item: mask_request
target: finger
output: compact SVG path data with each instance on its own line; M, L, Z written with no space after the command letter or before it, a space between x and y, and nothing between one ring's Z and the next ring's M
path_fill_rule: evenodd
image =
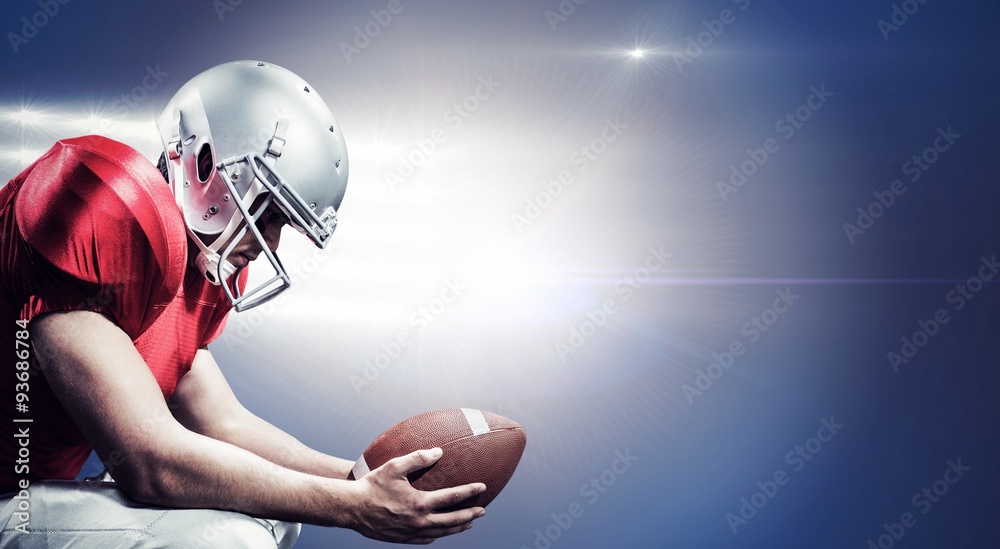
M473 483L456 487L440 489L435 491L427 492L427 500L432 509L437 509L458 504L485 491L486 487L483 483Z
M406 455L395 458L387 462L384 466L388 468L398 476L404 477L410 473L431 466L439 460L443 451L439 448L425 450L419 450Z
M438 513L432 514L427 517L428 523L431 528L452 528L470 524L474 520L485 515L485 510L481 507L468 508L445 513Z
M473 527L471 522L469 523L449 528L434 528L421 531L420 536L421 537L410 540L410 543L423 544L428 544L439 538L456 534L466 531Z

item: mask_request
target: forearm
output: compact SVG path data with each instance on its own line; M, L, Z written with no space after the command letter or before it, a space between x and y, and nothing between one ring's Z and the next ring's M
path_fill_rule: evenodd
M407 474L432 466L442 454L422 451L393 459L355 482L297 471L272 462L248 450L201 433L225 432L245 414L208 351L199 351L190 371L182 378L172 396L173 409L164 401L161 389L128 335L106 317L90 311L44 314L32 322L31 333L37 358L49 387L102 458L118 451L124 459L112 471L119 486L137 501L166 507L224 509L262 517L355 529L365 536L388 541L422 543L466 530L482 510L478 508L441 512L482 492L485 486L472 484L428 492L416 490L409 484ZM244 434L234 440L285 463L300 465L302 469L342 473L346 464L334 458L319 457L273 427L254 422L257 428L235 430ZM282 457L281 447L294 449ZM247 439L256 433L260 441Z
M345 479L353 466L353 462L327 455L309 448L287 433L249 412L236 398L210 352L203 348L196 354L190 371L182 377L172 398L172 413L180 423L192 431L233 445L251 452L269 461L297 471L330 478Z
M147 503L173 507L226 509L263 517L329 526L350 527L354 522L354 513L359 502L359 494L353 482L300 472L271 462L252 452L227 443L194 433L177 425L170 437L169 447L133 456L136 460L123 487L135 498Z
M345 479L353 466L354 462L319 452L307 446L291 435L247 411L230 421L228 427L215 438L251 452L271 462L296 471L334 479Z

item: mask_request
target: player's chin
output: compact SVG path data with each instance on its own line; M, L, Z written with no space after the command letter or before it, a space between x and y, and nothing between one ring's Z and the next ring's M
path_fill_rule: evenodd
M226 260L238 269L246 267L249 263L249 259L242 254L234 254L227 257Z

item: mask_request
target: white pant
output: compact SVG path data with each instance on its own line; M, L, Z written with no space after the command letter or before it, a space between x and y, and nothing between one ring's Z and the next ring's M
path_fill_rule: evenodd
M207 509L177 509L147 506L134 501L112 482L48 480L31 484L29 489L27 534L16 529L23 522L23 500L13 493L0 496L0 549L59 549L67 547L84 549L167 548L199 549L206 548L248 548L287 549L293 546L301 528L300 524L254 518L241 513Z

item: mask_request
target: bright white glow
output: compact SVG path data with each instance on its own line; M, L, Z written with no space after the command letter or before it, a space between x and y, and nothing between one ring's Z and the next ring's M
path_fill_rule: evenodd
M529 264L522 258L510 251L501 251L496 249L501 243L494 241L484 243L484 248L490 251L466 260L462 266L462 274L464 279L469 280L470 284L483 289L496 305L502 305L504 301L516 296L524 296L537 285L539 278L536 265Z
M26 164L30 163L37 159L40 155L41 157L42 151L33 150L29 149L21 149L15 152L18 160Z
M23 109L8 112L4 115L8 119L26 126L35 126L47 130L63 134L67 138L80 131L87 131L91 133L99 133L121 138L134 137L157 137L155 121L124 117L112 118L104 117L94 114L80 115L71 111L64 112L58 111L42 111Z
M15 164L19 170L33 162L42 155L44 151L40 150L26 149L20 149L3 151L0 155L5 161Z
M22 124L31 125L37 124L41 122L43 117L40 113L25 109L20 109L20 110L10 113L9 118Z
M380 141L374 141L370 146L371 153L377 157L380 156L389 156L395 151L395 147L388 143Z
M81 127L88 128L111 128L113 121L93 115L85 118L80 118L76 120Z
M637 48L631 52L631 55L635 58L642 58L644 54L643 50Z
M5 128L6 137L1 144L3 148L0 152L0 181L6 181L34 161L57 140L86 135L101 135L128 144L153 161L161 154L163 148L153 120L146 112L116 113L98 106L86 110L64 105L44 105L23 101L13 105L0 105L0 127Z

